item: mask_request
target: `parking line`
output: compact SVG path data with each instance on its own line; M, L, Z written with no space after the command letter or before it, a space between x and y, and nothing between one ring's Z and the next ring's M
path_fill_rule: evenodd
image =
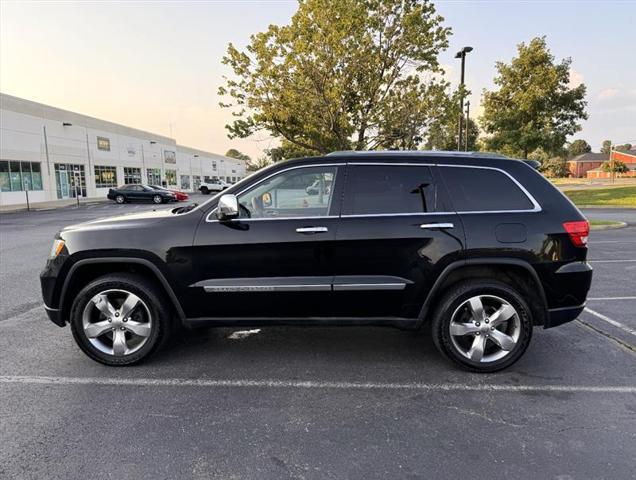
M40 376L2 375L0 379L0 384L59 385L135 386L156 387L204 387L265 388L318 389L355 390L410 390L439 392L458 391L491 392L559 392L582 393L636 393L636 386L605 386L583 385L526 385L480 384L476 385L449 383L436 384L432 383L375 383L303 381L283 380L215 380L176 378L161 379L139 378L64 377L54 376Z
M630 259L626 260L588 260L589 263L619 263L636 262L636 259Z
M622 297L597 297L587 298L587 301L596 301L617 300L636 300L636 296L626 296Z
M636 330L633 329L625 325L606 316L587 307L585 307L585 311L610 324L626 332L636 336Z
M625 243L636 243L636 241L625 240L621 240L615 241L607 240L609 241L590 241L590 244L606 244Z

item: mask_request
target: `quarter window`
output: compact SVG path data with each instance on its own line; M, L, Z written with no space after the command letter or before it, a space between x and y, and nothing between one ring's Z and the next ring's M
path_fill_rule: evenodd
M95 184L96 188L102 188L113 187L117 186L117 182L116 167L112 166L94 166L95 176Z
M502 172L493 169L462 167L439 167L447 187L452 202L456 211L460 212L520 210L531 210L534 206L528 197L511 178Z
M292 169L280 173L258 184L249 191L239 196L239 202L241 218L279 218L325 216L329 215L335 182L337 167L333 166L323 166Z
M343 213L349 215L400 214L408 213L417 214L435 211L436 207L436 187L433 182L429 167L415 165L411 166L385 165L349 165L345 202Z

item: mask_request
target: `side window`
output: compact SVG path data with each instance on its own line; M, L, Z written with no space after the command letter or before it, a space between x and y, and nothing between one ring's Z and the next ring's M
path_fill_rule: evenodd
M322 166L320 167L308 167L289 170L269 178L238 197L241 218L276 218L316 216L328 216L331 206L333 189L337 172L337 166Z
M436 211L436 187L434 183L428 166L372 165L349 165L343 214L348 215L393 214L411 213L416 214Z
M453 205L458 212L516 210L531 210L534 206L528 197L511 178L499 171L490 169L463 167L438 167L445 181Z

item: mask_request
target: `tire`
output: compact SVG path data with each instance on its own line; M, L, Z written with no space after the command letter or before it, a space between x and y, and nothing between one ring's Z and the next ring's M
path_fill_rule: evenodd
M201 187L200 190L201 193L205 195L206 195L210 194L210 190L206 187Z
M447 358L467 370L480 373L488 373L502 370L512 365L523 355L529 344L532 336L533 324L531 312L522 296L514 289L507 285L496 281L476 279L459 283L450 287L441 299L434 313L431 327L434 342L438 350ZM480 316L480 303L484 314ZM494 314L497 309L501 314ZM505 321L501 320L510 317Z
M162 346L170 335L171 317L171 310L164 300L164 296L153 283L139 275L126 273L104 275L94 280L82 289L76 297L71 308L70 323L74 339L81 350L90 358L100 363L111 366L123 366L135 364L148 357ZM116 302L132 298L124 293L130 294L139 300L125 319L121 314L122 304ZM93 303L99 293L106 296L108 304L102 307L108 312L108 317ZM116 354L115 335L124 339L117 347L120 351ZM90 339L88 333L91 328L94 335ZM103 300L96 303L103 304Z
M154 195L153 198L153 203L158 204L160 204L164 202L163 198L159 195Z
M119 204L123 204L126 202L126 198L122 195L116 195L115 198L116 203Z

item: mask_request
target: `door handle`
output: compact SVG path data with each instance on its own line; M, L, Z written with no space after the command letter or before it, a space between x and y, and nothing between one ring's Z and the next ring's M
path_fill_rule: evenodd
M421 223L420 228L425 229L450 229L454 228L454 224L452 223L430 223L428 224L422 224Z
M321 233L328 232L328 228L326 227L318 226L316 227L301 227L296 229L296 232L299 233L307 234L314 233Z

